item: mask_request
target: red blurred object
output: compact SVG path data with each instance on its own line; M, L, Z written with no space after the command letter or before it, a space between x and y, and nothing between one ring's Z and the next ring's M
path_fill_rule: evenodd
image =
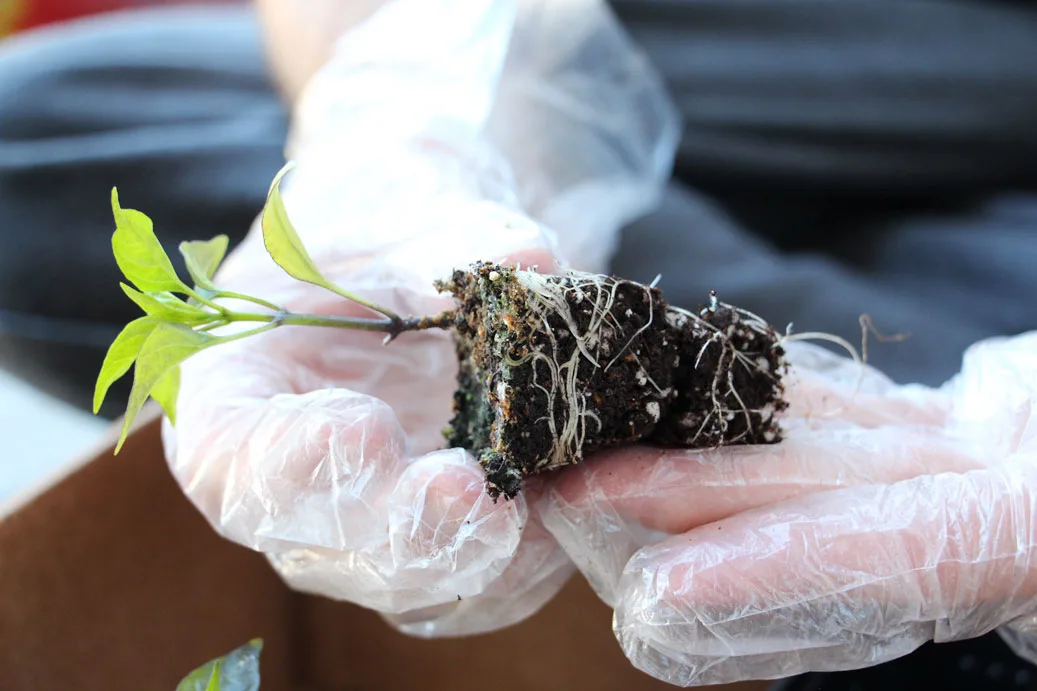
M246 0L155 0L0 0L0 36L53 23L110 11L166 5L203 4L236 4Z

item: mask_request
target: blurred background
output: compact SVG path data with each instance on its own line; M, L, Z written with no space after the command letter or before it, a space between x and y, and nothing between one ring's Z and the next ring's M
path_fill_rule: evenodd
M79 457L101 438L108 426L108 421L92 416L56 397L40 391L24 383L10 373L0 370L0 467L0 505L54 472L59 472L62 465ZM0 0L0 49L11 36L24 37L33 32L43 31L72 20L135 8L178 5L220 4L235 4L235 0L210 0L206 2L178 0Z
M38 2L30 3L26 0L1 0L0 5L0 35L8 35L26 29L91 13L102 12L127 3L102 0L52 0L48 2Z
M149 6L232 3L236 0L0 0L0 36L9 35L22 31L83 17L119 10Z

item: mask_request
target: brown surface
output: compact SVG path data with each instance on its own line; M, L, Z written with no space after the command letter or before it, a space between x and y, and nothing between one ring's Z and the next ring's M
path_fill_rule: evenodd
M531 619L508 630L463 640L414 640L397 635L372 614L355 612L351 606L307 598L302 606L304 629L309 637L303 646L303 666L310 670L313 689L447 689L454 691L664 691L676 688L636 671L625 659L611 631L611 614L581 579L574 579L552 603ZM756 683L717 687L733 691L764 691L768 685ZM372 665L370 661L389 658L387 663Z
M118 458L106 452L0 522L0 688L4 691L123 691L172 690L181 676L208 659L228 651L257 635L266 639L263 661L263 691L376 691L493 689L497 691L525 690L636 691L672 688L637 672L625 661L610 630L610 613L577 579L549 607L526 623L500 633L463 640L420 641L395 633L374 614L346 605L289 593L260 556L219 539L180 492L162 460L157 424L149 424L132 437ZM502 651L521 651L508 676L498 672ZM739 686L745 691L761 691L767 684Z
M157 453L159 442L157 424L130 438L118 457L105 453L0 523L0 689L7 691L116 691L171 690L190 669L261 634L268 640L266 673L270 689L287 689L287 666L277 661L286 657L291 597L257 554L233 547L217 537L180 492Z

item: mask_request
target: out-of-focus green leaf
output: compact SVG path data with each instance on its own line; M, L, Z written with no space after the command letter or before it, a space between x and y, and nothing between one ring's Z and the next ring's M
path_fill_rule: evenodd
M211 280L225 257L229 244L229 238L223 234L207 241L193 241L180 243L179 249L185 260L186 267L196 286L215 292L217 290Z
M219 660L215 662L213 672L210 678L206 691L221 691L222 687L221 676L222 678L222 661Z
M181 681L175 691L258 691L260 687L260 678L259 659L262 648L262 639L255 639L225 656L211 661L195 670Z

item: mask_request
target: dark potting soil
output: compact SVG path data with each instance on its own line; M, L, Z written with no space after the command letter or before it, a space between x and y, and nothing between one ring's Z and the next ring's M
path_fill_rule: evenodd
M610 277L574 273L555 277L482 262L438 285L457 299L456 345L460 365L453 420L446 432L450 445L470 450L485 469L489 494L511 498L519 492L525 477L580 462L592 450L642 441L687 448L708 448L731 444L758 444L779 442L778 414L786 407L782 390L783 355L776 332L756 317L717 303L695 314L670 308L657 288Z

